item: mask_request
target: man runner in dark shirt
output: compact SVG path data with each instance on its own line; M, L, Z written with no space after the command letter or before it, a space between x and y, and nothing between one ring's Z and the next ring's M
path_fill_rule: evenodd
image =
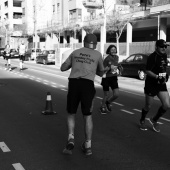
M145 94L145 105L142 111L140 122L140 129L143 130L147 130L146 126L145 125L145 118L150 109L153 102L154 96L157 96L161 102L162 105L159 108L157 112L154 117L149 119L149 121L152 125L153 126L153 130L157 132L160 132L159 124L157 122L160 117L170 108L170 99L166 84L168 80L169 76L166 72L166 68L168 63L166 51L167 46L168 46L166 42L162 39L156 41L156 48L154 52L148 57L146 68L146 72L147 76L146 77L144 90Z

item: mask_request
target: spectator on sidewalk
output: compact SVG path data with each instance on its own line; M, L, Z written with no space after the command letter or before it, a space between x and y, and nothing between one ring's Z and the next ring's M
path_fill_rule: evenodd
M147 130L147 128L145 124L145 118L149 111L153 102L154 97L157 96L161 102L161 105L158 110L154 117L150 118L149 121L153 127L153 131L160 132L160 130L158 122L159 118L164 115L166 111L170 108L170 97L168 92L166 83L168 80L169 76L166 72L166 68L168 63L167 58L166 49L168 45L167 44L163 39L161 39L156 41L155 50L149 57L147 61L146 70L147 77L146 75L146 77L144 90L145 94L145 105L142 110L141 118L140 119L140 129L143 130Z
M67 112L68 112L67 116L68 136L68 140L66 146L63 151L64 154L72 154L72 151L74 147L74 139L75 121L75 117L79 103L81 103L81 110L83 115L84 121L85 136L85 140L82 145L82 149L83 151L86 155L90 155L92 154L91 145L93 126L92 115L93 107L93 103L96 91L95 90L94 83L94 79L96 74L102 77L104 70L102 58L102 57L101 53L96 50L93 50L96 48L97 42L97 37L93 34L87 34L84 39L84 47L83 47L72 52L66 60L61 66L61 71L65 71L70 69L71 67L71 72L69 76L68 90L67 101Z

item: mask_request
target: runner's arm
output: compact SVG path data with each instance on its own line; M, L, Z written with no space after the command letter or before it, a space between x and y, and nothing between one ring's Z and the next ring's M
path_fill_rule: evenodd
M65 71L69 70L71 68L72 64L71 55L70 55L61 66L60 69L62 72Z

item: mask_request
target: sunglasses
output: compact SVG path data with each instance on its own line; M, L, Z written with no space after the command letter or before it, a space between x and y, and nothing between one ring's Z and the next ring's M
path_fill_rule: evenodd
M165 48L166 50L167 46L166 45L164 46L158 46L161 48Z

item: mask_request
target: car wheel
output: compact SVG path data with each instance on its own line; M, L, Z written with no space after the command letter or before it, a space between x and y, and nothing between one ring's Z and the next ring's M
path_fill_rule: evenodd
M138 75L140 80L144 80L146 76L145 72L143 70L139 70L141 71L138 71Z
M45 59L43 59L43 64L46 65L47 63Z

